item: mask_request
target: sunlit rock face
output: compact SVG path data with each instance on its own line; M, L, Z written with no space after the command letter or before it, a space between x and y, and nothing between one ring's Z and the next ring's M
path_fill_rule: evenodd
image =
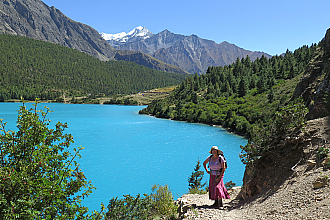
M88 54L103 60L108 60L113 58L115 54L115 49L104 40L95 29L87 25L74 21L67 17L59 10L54 7L50 7L41 1L39 0L5 0L0 2L0 33L23 36L54 43L69 47Z

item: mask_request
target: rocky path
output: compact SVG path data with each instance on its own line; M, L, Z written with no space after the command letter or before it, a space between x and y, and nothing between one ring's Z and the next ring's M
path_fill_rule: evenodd
M289 180L278 189L277 192L270 192L262 195L249 201L240 202L238 199L224 200L224 209L217 209L210 206L214 203L208 199L208 194L201 195L195 194L185 195L178 199L188 208L187 212L182 215L182 219L201 219L218 220L225 219L232 220L249 219L247 220L261 219L265 220L282 219L299 220L304 219L309 220L330 219L330 191L329 184L319 188L314 188L313 184L317 183L320 176L330 176L330 171L323 172L325 171L320 168L308 172L300 176L297 176ZM233 199L238 194L239 188L230 193Z
M185 207L187 207L188 211L182 215L183 219L199 219L203 220L236 219L242 219L240 216L234 213L228 213L231 209L230 203L234 201L233 199L223 200L224 204L224 207L220 209L211 207L214 201L208 199L208 194L199 195L197 194L187 194L178 199L183 205L183 212L185 212ZM240 189L241 188L236 188L230 192L232 198L236 197Z
M230 219L236 220L243 219L249 219L242 216L240 212L231 212L237 208L240 210L238 207L239 200L234 200L240 191L240 187L236 187L232 189L234 190L230 190L231 199L223 200L223 204L224 204L223 208L216 208L212 207L213 201L208 199L208 194L199 195L197 194L192 194L184 195L177 200L182 202L187 207L187 212L182 215L183 219L209 220Z
M185 205L190 207L187 212L183 215L183 219L218 220L224 219L233 220L238 220L245 219L249 220L260 219L266 220L281 219L299 220L304 219L312 220L317 219L330 219L330 190L329 186L325 186L318 189L313 189L313 181L316 181L317 177L310 173L303 175L308 177L307 180L299 181L301 177L297 177L287 182L276 193L263 195L250 201L246 201L243 203L236 199L224 200L224 209L217 209L210 206L214 203L208 199L208 194L201 195L195 194L185 195L179 198ZM230 193L233 198L235 198L240 189L238 188ZM315 171L320 173L320 169ZM328 171L326 175L330 174Z

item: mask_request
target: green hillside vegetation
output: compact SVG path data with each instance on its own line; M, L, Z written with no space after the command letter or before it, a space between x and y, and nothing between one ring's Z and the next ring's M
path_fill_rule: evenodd
M148 68L131 62L119 61L110 61L104 62L76 50L55 44L23 37L0 34L0 101L4 101L15 99L35 100L36 97L42 100L63 100L64 95L67 97L88 96L92 97L135 93L146 90L180 84L187 76L186 74L165 73L161 71Z
M259 122L265 122L274 115L275 112L287 105L298 82L307 64L311 58L316 48L316 43L310 47L304 46L292 52L288 51L282 56L274 56L269 59L262 57L252 62L249 57L238 59L232 65L215 67L209 67L207 73L199 76L196 74L186 79L166 98L162 100L155 100L146 108L140 111L141 114L150 114L158 117L191 122L219 125L242 134L251 135L251 126Z

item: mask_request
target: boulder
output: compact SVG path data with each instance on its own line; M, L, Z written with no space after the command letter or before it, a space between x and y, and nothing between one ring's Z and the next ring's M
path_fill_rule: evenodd
M321 176L323 177L318 177L313 183L313 188L316 189L321 188L327 186L328 186L329 178L326 176Z
M308 160L307 162L308 166L315 166L316 165L316 161L314 160Z

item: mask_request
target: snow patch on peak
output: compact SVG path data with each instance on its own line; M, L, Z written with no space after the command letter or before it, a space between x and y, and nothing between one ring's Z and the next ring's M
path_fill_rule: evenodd
M149 31L147 29L141 26L139 26L135 28L126 35L133 35L135 33L139 33L144 31L142 30L146 30Z
M105 40L110 41L115 41L119 42L124 43L131 40L135 38L140 39L146 39L153 35L154 34L147 29L147 28L140 26L138 26L128 33L123 32L115 34L111 34L101 33L100 34Z
M101 36L106 40L117 40L122 38L126 36L127 34L124 32L120 32L122 33L112 34L100 33Z

